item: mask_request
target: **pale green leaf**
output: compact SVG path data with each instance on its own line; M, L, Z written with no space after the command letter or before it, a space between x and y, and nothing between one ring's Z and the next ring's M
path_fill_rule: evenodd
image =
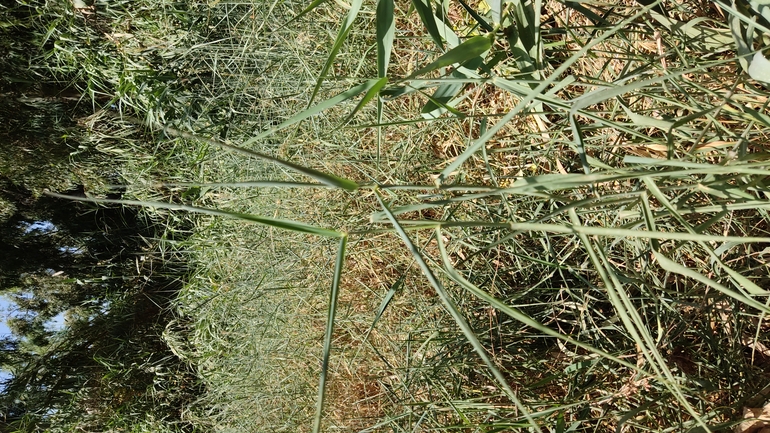
M328 72L331 68L339 51L344 43L360 10L362 4L362 0L351 0L351 7L342 24L336 37L326 61L320 73L313 90L309 101L308 106L312 105Z
M178 210L216 216L233 218L257 223L291 231L315 235L324 237L339 238L347 235L346 234L333 230L321 228L300 222L290 220L280 219L230 211L179 204L162 202L134 200L110 199L104 199L63 195L58 193L46 192L46 195L59 198L97 203L108 203L139 206L161 209Z
M381 88L385 79L372 79L353 87L335 96L301 112L271 129L261 133L243 143L246 146L271 135L290 126L294 125L310 117L318 114L343 102L350 100L361 93L367 92L376 87Z
M408 78L412 78L440 68L463 63L480 56L486 52L491 48L492 41L490 37L481 35L470 38L441 56L437 59L424 67L419 69L411 74Z
M329 302L327 306L327 318L322 358L321 369L316 407L316 411L313 428L313 433L320 433L322 421L324 404L326 392L326 387L328 379L329 363L332 347L332 340L341 279L344 266L344 262L348 237L345 235L340 238L332 283L329 295Z
M489 357L486 350L479 340L476 334L458 308L455 302L443 285L436 277L419 250L391 212L377 191L377 199L397 232L417 263L424 275L436 292L439 298L479 357L484 363L506 395L516 406L521 412L535 431L542 433L542 431L528 410L519 400L506 379L496 365Z
M770 83L770 61L760 52L756 52L753 57L748 70L749 75L755 80L767 83Z

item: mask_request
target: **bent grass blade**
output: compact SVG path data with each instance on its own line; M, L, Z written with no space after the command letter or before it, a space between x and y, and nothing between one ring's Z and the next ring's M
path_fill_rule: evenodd
M376 15L377 62L378 74L378 78L387 80L387 74L395 36L395 5L393 0L379 0L377 4ZM381 150L383 139L381 126L377 126L377 145L376 156L378 169L380 164ZM377 125L383 124L384 104L382 98L377 97Z
M334 63L335 59L352 28L352 24L356 19L362 5L362 0L353 0L349 11L345 18L343 23L333 44L326 62L325 64L320 72L309 101L308 106L312 105L322 85L327 73Z
M355 107L342 123L342 125L346 124L351 121L354 116L371 100L377 96L379 91L386 85L388 81L388 77L383 77L374 81L372 86L368 88L364 96ZM378 97L378 108L382 104ZM382 113L378 112L378 117Z
M436 21L436 17L432 8L430 0L412 0L412 3L422 22L431 37L439 48L443 50L444 46L443 39L439 31L437 22Z
M104 204L106 203L139 206L161 209L178 210L209 215L233 218L257 223L286 230L320 236L330 238L338 238L346 236L346 234L338 231L318 227L292 220L278 219L237 212L172 203L136 200L105 199L86 197L80 197L65 195L46 191L46 195L53 197L71 200Z
M361 93L368 92L366 96L367 100L372 98L371 91L374 88L380 89L384 86L384 82L387 82L387 78L383 77L384 78L372 79L351 88L333 97L308 108L273 128L263 132L246 141L241 145L246 146L271 135L290 126L294 125L312 116L320 113L343 102L350 100Z
M489 357L486 350L465 318L459 310L456 304L444 287L434 274L420 252L406 232L401 226L396 218L390 211L379 192L375 191L379 203L390 220L396 232L409 250L426 278L436 291L437 295L460 329L467 340L471 344L478 355L492 374L504 392L520 411L533 428L538 432L542 433L540 426L536 423L528 409L521 403L513 390L501 372Z
M454 268L449 257L439 228L436 228L436 237L439 250L446 274L459 285L472 294L515 320L519 321L524 325L580 348L623 366L643 375L649 376L649 373L637 366L602 350L558 332L544 325L516 308L493 296L472 283L465 278Z
M419 69L411 74L407 79L411 79L437 69L457 64L461 64L480 56L489 50L492 44L492 37L487 35L479 35L471 38L461 43L461 44L442 55L437 59L424 67Z
M651 8L647 6L635 14L623 20L604 33L593 39L561 64L551 75L547 77L536 87L523 96L519 103L475 141L450 163L444 169L436 180L437 183L443 183L464 163L493 137L518 114L526 111L542 94L547 93L546 89L559 79L563 74L567 73L572 66L581 59L595 46L601 43L645 14Z
M203 137L171 127L166 126L162 129L172 135L192 140L197 140L227 150L249 156L260 158L277 164L312 178L328 186L340 188L350 191L354 191L359 187L357 183L351 180L322 172L308 167L303 166L278 158L263 153L226 143L220 140ZM245 145L254 141L252 139L242 144Z
M642 353L656 373L655 379L666 387L706 433L711 430L687 399L684 392L678 384L676 379L663 358L642 319L628 296L604 253L604 249L593 241L584 233L577 233L580 241L603 282L609 297L625 328L632 337L637 347ZM581 227L581 222L575 210L570 208L569 215L574 226Z
M322 4L327 2L329 0L314 0L311 4L304 8L301 12L291 19L285 23L280 27L283 28L288 27L288 25L294 22L307 14L315 9Z
M713 263L718 265L740 286L751 295L768 296L769 292L761 288L754 283L725 264L711 246L702 241L697 243L709 254ZM670 215L674 216L690 233L697 233L697 231L687 222L653 181L646 176L643 180L649 191L668 211ZM724 293L740 302L754 306L754 307L761 306L760 311L764 311L765 305L757 302L748 296L743 296L736 292L729 291L732 293ZM655 251L660 251L656 247Z

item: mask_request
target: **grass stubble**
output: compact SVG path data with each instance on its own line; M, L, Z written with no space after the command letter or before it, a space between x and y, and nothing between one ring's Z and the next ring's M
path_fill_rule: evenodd
M761 404L770 358L767 342L768 169L766 160L767 90L739 72L724 11L714 4L657 2L668 14L629 2L530 2L484 15L486 25L499 25L494 41L461 2L447 4L445 21L432 3L322 3L288 24L305 5L219 2L211 5L209 21L224 34L188 50L202 70L197 89L199 110L209 113L172 126L147 115L166 147L198 155L195 168L173 177L141 169L129 192L147 203L174 193L187 206L225 210L236 219L202 213L196 220L195 239L188 246L197 271L180 297L179 314L195 322L189 342L167 337L178 354L196 366L209 392L187 412L201 427L221 431L638 431L718 431L738 419L742 407ZM332 98L362 83L384 87L383 96L359 107L356 95ZM490 42L483 54L466 58L457 45L484 34ZM269 156L265 159L227 151L219 141ZM248 224L234 213L273 218L265 224ZM297 230L288 220L329 231ZM469 10L486 12L490 5L470 3ZM317 171L299 172L281 160ZM534 18L538 31L520 24ZM296 114L322 106L315 116ZM248 181L274 182L249 188ZM324 172L355 183L339 183ZM440 58L457 61L435 66Z

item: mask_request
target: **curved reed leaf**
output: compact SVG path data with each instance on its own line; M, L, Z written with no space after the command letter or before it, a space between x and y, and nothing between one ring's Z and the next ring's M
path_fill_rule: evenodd
M479 35L471 38L463 42L459 45L442 55L437 59L424 67L419 69L411 74L407 79L410 79L438 69L457 64L462 64L480 56L489 50L492 44L492 37L488 35Z
M272 162L312 178L328 186L333 187L342 188L349 191L353 191L358 188L358 184L354 181L329 174L307 167L303 166L259 152L230 144L218 139L204 137L168 126L150 124L150 126L157 126L163 129L163 131L171 135L201 142L230 151L248 156L255 157ZM141 125L145 123L136 118L126 117L125 120ZM256 139L252 139L245 142L243 145L251 144Z
M396 231L414 258L426 278L436 291L439 298L479 357L490 371L504 392L520 411L535 431L542 433L542 429L535 421L527 408L521 403L513 390L501 372L489 357L486 350L465 318L459 310L456 304L439 280L435 276L420 252L396 218L390 211L379 192L375 190L379 204L387 215Z
M382 77L374 82L372 86L368 89L363 97L356 106L346 118L342 123L345 124L349 122L368 102L377 96L379 91L386 85L388 81L388 77Z
M319 6L325 3L330 0L313 0L310 5L305 8L298 14L296 16L284 23L282 27L285 27L299 19L315 9Z
M246 146L271 135L290 126L294 125L310 117L320 113L343 102L347 101L364 92L369 92L374 88L380 88L384 85L383 80L388 80L385 78L374 79L368 80L316 105L309 108L297 114L278 125L251 138L242 144ZM370 100L372 96L368 96Z
M431 0L412 0L412 3L426 29L438 47L443 50L444 42L442 37L439 31L434 12L431 6Z
M601 278L614 308L626 329L635 341L637 348L656 372L656 380L664 384L703 430L710 433L712 431L690 403L658 349L656 344L628 295L623 288L612 266L607 259L604 253L604 248L595 241L590 239L586 233L578 232L580 241ZM569 209L569 215L574 227L582 227L580 220L574 209Z
M529 109L531 103L541 95L565 73L593 47L601 43L620 30L625 28L631 23L646 13L649 8L643 8L641 11L623 20L604 33L590 41L561 64L552 74L541 81L539 85L532 89L503 117L476 140L448 165L442 171L436 180L437 183L443 183L464 163L493 137L509 122L517 115Z
M395 19L394 15L395 7L393 0L379 0L377 4L376 17L377 54L378 77L382 78L387 76L387 72L389 64L395 36Z
M767 306L754 300L750 295L766 296L770 295L770 292L761 288L751 281L725 264L715 252L711 246L702 241L697 243L711 256L712 263L716 264L732 278L734 282L748 292L748 296L732 291L723 293L745 304L753 306L761 311L770 312ZM643 180L649 191L668 211L670 215L674 216L690 233L696 233L696 231L682 216L668 199L653 181L646 176Z
M314 101L327 74L333 65L337 55L352 28L353 23L357 17L362 4L362 0L351 0L351 7L340 28L337 36L330 50L327 60L318 76L317 80L308 103L308 107L310 107Z
M493 296L472 283L462 276L452 264L451 260L446 251L446 247L441 235L440 228L436 227L436 234L437 243L446 274L461 287L486 302L491 306L499 310L513 319L544 334L548 335L580 348L623 366L648 377L649 373L636 365L567 335L560 333L536 320L532 318L518 309Z
M80 201L96 203L105 203L140 206L153 208L173 210L179 210L215 216L228 217L257 223L291 231L315 235L324 237L337 238L346 236L346 234L333 230L321 228L296 221L279 219L223 210L171 203L163 202L135 200L109 199L103 199L87 197L70 196L51 192L46 192L45 194L52 197Z
M484 31L489 32L495 31L494 30L493 26L488 23L475 9L470 6L463 0L458 0L462 6L471 16L479 25Z

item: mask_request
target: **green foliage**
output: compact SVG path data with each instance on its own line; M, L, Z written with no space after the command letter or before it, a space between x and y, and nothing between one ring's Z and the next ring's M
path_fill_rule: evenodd
M752 0L740 0L729 2L720 2L721 7L727 12L732 35L734 39L740 65L753 79L766 83L770 83L770 70L767 59L762 52L767 46L766 38L770 33L770 7L762 1Z
M0 401L3 431L106 431L111 429L189 431L195 429L183 419L183 410L203 390L192 368L174 354L162 336L168 324L175 320L173 302L189 270L175 251L190 221L136 212L121 207L105 208L82 206L44 196L48 190L78 194L102 193L120 198L122 191L109 185L122 183L128 164L120 155L153 152L150 137L137 126L116 120L104 122L102 117L107 110L154 112L162 102L173 118L176 110L193 108L189 103L170 104L164 91L187 77L173 58L175 46L154 40L159 30L169 26L180 41L203 35L191 32L187 5L97 1L91 5L63 0L46 2L5 2L0 9L0 55L3 59L0 81L0 120L8 127L0 133L5 143L0 152L0 242L5 253L0 260L0 291L15 304L7 323L15 335L4 343L1 366L13 376L4 383ZM50 320L63 317L63 329L51 329ZM185 324L176 321L180 333Z
M749 77L732 72L754 48L762 14L757 2L721 4L730 22L723 22L715 6L647 1L629 6L592 2L497 1L482 3L416 0L407 5L381 0L377 4L351 3L341 24L332 4L211 4L206 23L227 23L198 40L191 32L158 48L145 77L120 71L125 87L110 97L120 109L131 107L139 121L120 120L156 131L158 150L136 166L125 204L145 206L172 220L180 210L201 214L190 256L198 270L184 291L178 307L192 322L189 342L183 333L166 332L175 354L194 363L209 392L187 414L198 426L243 431L371 430L566 431L715 431L727 427L767 382L767 308L768 183L766 89L756 84L762 67L745 65ZM104 377L100 402L139 392L136 387L113 385L128 372L143 376L129 365L98 356ZM194 7L172 6L168 15L183 24L196 23ZM117 198L84 198L110 204ZM180 64L190 74L174 74Z
M359 362L379 363L380 417L359 427L403 431L455 428L485 431L566 429L591 431L627 428L716 430L729 425L734 411L754 396L764 379L763 369L743 357L749 341L760 342L767 332L758 322L767 313L762 264L749 258L770 241L766 229L767 159L761 145L764 121L752 106L767 95L741 75L727 84L721 77L741 59L731 56L728 24L710 17L694 18L692 9L662 7L662 2L645 2L646 7L611 7L595 2L553 2L545 24L541 1L492 2L486 12L476 5L417 1L399 18L422 23L421 56L414 66L391 62L412 36L393 37L389 30L397 8L380 1L375 11L376 39L364 42L377 51L376 73L362 86L360 76L351 72L350 86L328 77L332 64L339 64L344 40L353 45L352 21L364 6L353 5L319 70L311 101L322 91L324 78L332 96L271 129L241 138L251 147L272 138L306 155L309 168L332 153L372 183L358 182L359 189L333 198L349 202L333 217L375 257L396 248L377 237L396 232L406 246L399 265L418 264L427 284L412 281L409 295L386 285L359 283L375 296L373 329L398 338L362 342L353 356L345 342L365 320L350 316L324 326L349 331L339 339L345 369ZM361 145L339 149L335 127L370 116L358 97L384 80L374 123L345 131L365 135L369 127L378 129L376 152ZM447 134L452 151L435 158L424 149L435 145L429 132ZM391 268L366 255L347 254L377 270L381 279ZM418 294L431 287L444 307L443 316ZM311 150L293 143L297 137L316 137L322 150ZM213 372L215 386L231 390L235 382ZM383 150L388 134L412 137ZM338 405L326 411L329 423L340 423ZM238 402L218 402L221 410L237 413ZM323 381L318 395L329 397L331 382ZM382 320L390 313L414 326ZM218 339L202 338L215 354ZM278 322L292 316L273 311L270 316ZM725 326L717 331L712 325L719 314ZM367 199L379 193L379 211ZM338 114L355 105L356 117ZM213 325L208 315L198 323L207 329ZM484 106L483 98L510 103ZM302 211L317 205L297 199ZM325 304L332 318L339 302ZM249 313L220 313L249 320ZM275 326L291 333L297 324ZM360 208L370 211L368 220L356 213ZM753 377L732 388L735 379ZM248 184L223 181L222 187ZM653 50L639 48L650 39Z
M138 214L127 209L90 209L45 197L36 199L29 197L17 204L18 214L3 222L0 239L6 251L16 251L0 263L1 289L16 307L7 321L16 342L1 361L3 369L13 375L4 385L0 406L7 423L28 423L27 431L49 430L54 427L102 430L128 411L143 413L166 422L179 422L181 408L200 392L194 373L173 355L162 336L165 326L174 319L172 303L185 273L185 266L171 255L156 259L152 257L157 246L146 244L156 233ZM62 329L51 329L49 321L62 314L64 323ZM41 221L46 221L40 228L30 228Z

